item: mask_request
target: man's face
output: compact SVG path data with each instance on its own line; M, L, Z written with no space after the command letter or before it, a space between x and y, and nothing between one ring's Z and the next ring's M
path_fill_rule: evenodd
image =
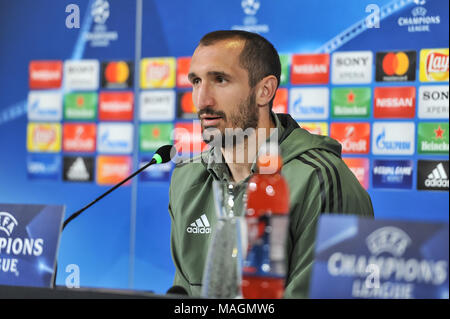
M193 101L198 110L198 116L201 122L201 126L205 137L208 135L217 135L212 133L214 129L219 130L223 139L226 128L240 128L244 130L248 128L257 128L259 116L258 109L255 99L255 93L249 86L247 70L242 68L239 64L239 56L244 46L244 41L240 40L223 40L208 46L204 46L200 45L195 51L192 57L189 74L189 79L193 86ZM207 130L210 134L205 134ZM207 137L206 142L210 141Z

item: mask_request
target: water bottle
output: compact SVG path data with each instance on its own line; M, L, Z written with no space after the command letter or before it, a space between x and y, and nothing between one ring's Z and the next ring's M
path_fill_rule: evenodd
M271 143L264 146L258 157L257 163L258 167L258 173L253 175L248 183L246 192L247 204L245 218L247 226L247 249L244 255L242 286L243 297L247 299L278 299L283 297L287 265L286 256L286 243L289 221L289 186L281 174L282 160L276 143Z

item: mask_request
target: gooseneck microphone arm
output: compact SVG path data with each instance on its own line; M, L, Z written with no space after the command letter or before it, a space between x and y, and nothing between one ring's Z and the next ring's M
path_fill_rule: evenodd
M176 149L171 145L166 145L159 148L155 153L151 161L117 184L91 202L87 205L71 215L71 216L64 221L62 231L67 225L70 222L87 209L116 189L141 172L151 165L156 164L165 163L171 160L175 153Z
M144 170L151 165L169 162L176 153L176 148L171 145L164 145L159 148L155 153L151 161L123 180L114 186L81 209L74 213L68 218L64 221L61 232L63 231L68 224L70 222L78 216L84 211L106 196L126 182ZM57 270L58 266L56 261L55 266L55 272L53 278L53 288L57 287L56 286L56 280Z
M63 225L62 230L66 227L68 223L74 219L84 211L90 207L116 189L139 173L144 170L149 166L156 163L156 159L155 161L154 157L151 161L141 168L114 186L112 187L107 191L84 207L79 210L71 215L71 216L64 221Z

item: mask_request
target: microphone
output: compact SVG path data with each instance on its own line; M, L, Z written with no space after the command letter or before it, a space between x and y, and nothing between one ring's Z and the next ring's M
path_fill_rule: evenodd
M171 145L164 145L159 148L155 153L152 158L150 162L149 162L138 170L114 186L90 203L73 214L68 218L64 221L62 229L63 231L69 222L70 222L88 208L116 189L141 172L151 165L155 164L159 164L168 162L175 156L176 152L176 148Z
M168 162L175 156L177 152L176 148L171 145L164 145L159 148L152 157L151 161L135 172L111 188L93 201L81 209L74 213L68 218L64 221L63 226L61 232L64 230L68 223L74 219L87 209L107 195L135 176L144 170L151 165L155 164L159 164ZM55 267L55 273L53 277L53 288L56 287L56 275L58 266L56 262Z
M167 290L166 294L184 295L188 295L188 294L184 287L175 285L176 286L173 286Z

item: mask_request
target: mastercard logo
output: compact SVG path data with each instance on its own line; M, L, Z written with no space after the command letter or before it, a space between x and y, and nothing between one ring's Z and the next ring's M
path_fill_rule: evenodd
M181 107L183 112L186 113L197 113L197 111L192 99L192 92L187 92L183 94L181 98Z
M395 53L391 52L386 54L382 62L382 67L385 74L390 76L393 75L404 75L408 70L410 66L410 62L408 57L406 53L402 52Z
M108 82L113 83L124 83L128 80L130 73L129 67L127 63L123 61L119 61L117 62L112 62L108 63L105 69L105 78Z

